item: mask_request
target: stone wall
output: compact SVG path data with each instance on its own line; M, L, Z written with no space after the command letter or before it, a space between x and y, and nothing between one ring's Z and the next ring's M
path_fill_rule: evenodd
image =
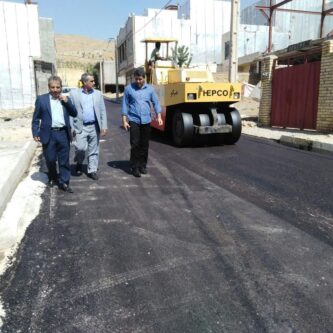
M317 125L317 130L325 132L329 131L333 131L333 107L332 109L333 101L333 40L328 40L323 43L321 65L320 80L319 97L318 102Z
M259 124L263 126L270 126L271 120L272 94L272 76L273 62L277 57L274 55L269 55L263 59L262 64L262 77L261 79L262 83L262 87L261 100L259 110Z

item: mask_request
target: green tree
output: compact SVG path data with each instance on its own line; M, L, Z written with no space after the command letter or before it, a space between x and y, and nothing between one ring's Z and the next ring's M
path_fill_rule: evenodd
M89 63L86 67L86 72L89 73L93 74L95 81L95 87L98 89L100 89L100 75L99 71L95 68L93 64Z
M172 60L176 63L177 63L180 68L184 67L189 67L190 64L192 60L192 57L189 52L189 48L188 47L184 45L180 46L179 47L177 42L174 49L172 47Z

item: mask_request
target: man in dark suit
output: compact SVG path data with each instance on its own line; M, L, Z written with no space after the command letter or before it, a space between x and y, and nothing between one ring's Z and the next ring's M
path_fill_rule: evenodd
M68 97L61 95L62 85L61 77L56 76L52 76L48 79L49 93L37 97L35 104L35 108L32 121L32 133L33 137L36 142L41 142L43 147L43 152L48 168L49 186L53 187L57 182L60 189L66 192L73 193L72 189L69 187L70 171L69 157L71 136L71 130L69 116L76 117L77 112L72 102ZM58 178L56 164L58 160L59 176Z

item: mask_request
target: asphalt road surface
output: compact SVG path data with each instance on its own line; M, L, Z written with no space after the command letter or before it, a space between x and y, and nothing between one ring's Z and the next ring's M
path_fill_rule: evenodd
M107 102L111 132L101 144L100 180L95 182L84 175L72 178L73 195L48 188L44 194L41 212L29 227L10 268L0 279L0 293L6 315L0 331L4 333L21 332L61 333L90 332L94 333L117 332L333 332L333 156L289 148L271 141L244 136L233 146L174 148L164 136L153 134L147 175L137 179L128 173L129 135L120 126L119 105Z

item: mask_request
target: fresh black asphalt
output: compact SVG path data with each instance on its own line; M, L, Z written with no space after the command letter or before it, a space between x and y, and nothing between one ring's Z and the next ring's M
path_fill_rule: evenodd
M96 182L84 175L72 178L71 184L75 194L63 193L56 189L45 189L40 214L30 225L10 267L0 279L0 295L6 315L3 319L2 333L23 332L81 333L132 332L333 332L333 156L290 148L271 141L244 136L234 146L196 146L182 149L173 147L165 136L153 133L147 174L138 179L129 174L129 134L121 129L119 105L107 102L110 130L109 134L101 144L100 179Z

